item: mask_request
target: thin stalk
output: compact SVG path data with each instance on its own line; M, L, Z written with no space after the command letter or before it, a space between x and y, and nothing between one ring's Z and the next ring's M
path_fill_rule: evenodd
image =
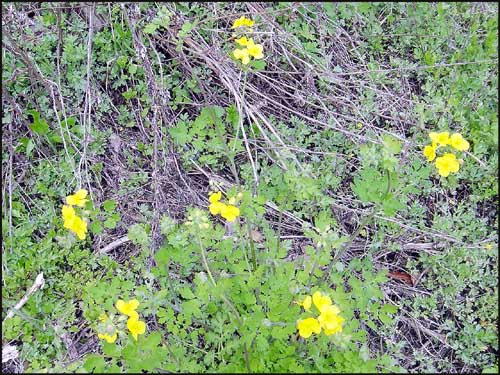
M219 139L222 144L227 157L230 163L230 168L233 175L238 186L240 183L235 164L233 154L229 149L223 136L220 131L216 123L215 125L215 129L217 133L217 135Z
M309 273L308 284L310 284L313 273L315 268L316 268L317 264L317 260L319 256L319 252L321 247L323 247L324 246L319 246L316 248L315 257L315 258L312 266Z
M218 286L215 280L209 267L207 259L205 250L202 244L199 234L197 236L199 246L201 251L202 259L205 268L215 289ZM243 322L239 313L232 303L229 300L223 291L220 296L233 313L237 321L239 328L241 329L243 325ZM249 351L245 342L243 346L244 350L245 361L246 367L248 372L252 372L251 371L249 360Z
M201 252L202 260L205 268L214 287L218 286L217 285L213 277L210 269L208 263L205 252L205 250L201 242L201 239L198 234L198 240Z
M251 231L251 226L250 221L247 220L247 223L246 223L249 240L249 245L251 250L252 262L253 270L256 271L257 266L256 259L256 255L255 246Z
M279 215L278 226L277 240L276 247L276 252L279 252L280 240L281 232L281 228L283 213L283 211L280 211Z
M349 239L334 257L331 265L330 266L330 270L328 275L328 279L330 277L333 267L333 261L339 259L344 252L348 249L351 244L361 231L374 217L376 215L377 207L374 207L372 211L364 218L354 233L351 235ZM385 173L387 177L387 184L386 191L384 195L384 199L388 196L392 188L391 183L390 170L384 169Z

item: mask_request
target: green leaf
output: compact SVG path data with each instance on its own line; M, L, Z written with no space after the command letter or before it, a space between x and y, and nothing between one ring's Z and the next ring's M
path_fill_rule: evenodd
M106 219L103 224L104 224L105 227L109 229L114 229L116 226L117 222L114 218L110 217Z
M192 314L196 317L200 317L201 312L200 311L199 307L199 303L197 299L191 299L193 300L186 301L182 303L182 311L186 318L191 317Z
M178 145L182 146L186 144L192 138L188 133L187 125L184 121L180 121L176 126L169 129L169 132L171 136L175 141Z
M158 263L158 267L168 265L170 258L170 251L169 247L162 247L155 253L154 257L157 263Z
M133 75L137 72L138 66L135 64L130 64L128 69L129 73Z
M33 123L29 125L29 128L39 135L44 135L48 133L49 131L49 127L46 121L40 118L40 114L35 110L29 110L28 113L32 115L34 119Z
M183 287L180 291L180 295L185 299L189 300L195 298L195 296L189 287Z
M93 220L89 225L89 227L92 233L98 235L102 233L103 229L102 222L99 220Z
M146 247L149 245L149 237L143 224L135 224L131 226L130 225L128 232L128 237L134 244L139 245Z
M102 345L103 353L106 355L113 357L119 356L120 354L120 349L115 343L111 344L104 341L102 341Z
M154 23L150 23L144 27L143 32L147 34L153 34L158 28L160 26Z
M161 340L161 335L159 332L155 331L145 338L143 345L143 347L150 350L153 349L160 344Z
M122 93L123 97L128 100L132 99L133 98L137 97L137 91L132 89L130 89Z
M263 60L252 60L249 65L256 71L260 71L265 70L266 66L266 62Z
M178 33L178 37L181 38L183 38L187 36L196 26L198 22L196 19L194 22L186 22L182 25L181 29Z
M388 325L392 324L393 320L390 316L385 313L383 313L381 312L378 317L382 323Z
M91 355L88 355L83 365L84 368L87 372L102 373L105 367L105 361L103 357L93 354L89 354Z
M116 61L117 65L121 68L125 67L128 61L128 57L126 56L120 56Z
M386 313L395 314L398 310L398 306L390 304L385 304L381 307L380 311L384 313Z
M389 151L392 154L397 154L401 151L402 145L401 147L401 142L396 138L390 135L387 134L382 137L384 146L388 152Z
M109 199L103 202L103 209L108 212L114 211L116 207L117 203L115 200Z

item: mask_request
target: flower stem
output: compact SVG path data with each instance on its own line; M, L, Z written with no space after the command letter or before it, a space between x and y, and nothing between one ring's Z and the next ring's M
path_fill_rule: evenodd
M214 289L218 286L215 280L209 267L207 259L205 250L202 244L201 238L198 233L197 237L202 257L202 260L205 268L213 285ZM240 330L243 326L243 322L239 313L232 303L226 296L224 291L219 295L224 302L229 308L232 312L235 317ZM245 342L243 346L244 350L245 361L246 367L248 372L251 372L250 364L249 359L249 351Z
M246 223L249 240L250 250L251 248L252 262L253 269L255 272L257 267L256 258L256 254L254 241L252 235L251 229L251 225L250 221L247 220L247 223Z

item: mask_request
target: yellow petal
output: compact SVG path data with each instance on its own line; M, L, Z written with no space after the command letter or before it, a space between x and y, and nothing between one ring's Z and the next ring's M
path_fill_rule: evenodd
M137 340L137 335L145 333L146 326L144 322L141 321L134 317L132 317L127 320L127 327L132 334L135 340Z
M103 339L107 341L109 343L114 343L116 341L117 337L117 333L115 332L113 335L103 334L98 333L98 337L99 339Z
M449 132L442 132L437 134L437 143L443 146L445 146L449 144Z
M464 139L460 133L455 133L453 134L452 134L449 140L450 145L454 148L460 151L465 151L469 149L469 142Z
M433 143L437 143L438 137L438 133L436 132L430 132L429 135L429 137Z
M123 312L122 311L125 305L125 302L123 300L119 299L116 303L115 305L119 312Z
M86 189L79 189L75 194L67 196L66 199L66 203L70 205L76 205L80 207L84 207L87 200L86 198L88 193Z
M221 213L221 211L225 206L225 204L221 202L214 202L209 205L209 210L212 215L217 215Z
M326 308L332 304L330 297L326 295L322 295L321 291L317 291L312 295L312 300L314 304L320 312L321 312Z
M62 216L64 220L72 219L76 215L73 207L68 205L63 205L62 210Z
M129 301L128 304L129 309L136 310L138 307L140 303L139 302L137 299L133 299Z
M73 223L71 230L73 230L76 234L79 239L82 240L84 239L87 232L87 222L82 219L79 217L75 217Z
M321 327L319 321L313 318L308 318L306 319L297 321L297 327L299 331L299 335L304 338L309 338L313 332L314 333L319 334L321 331Z
M250 27L254 25L254 21L245 17L246 16L241 16L241 17L235 20L232 27L233 29L236 28L245 26Z
M306 311L310 311L309 310L312 304L312 301L311 296L306 296L302 302L299 302L299 306L300 304Z
M138 318L138 314L135 310L139 305L139 301L135 299L132 300L127 302L126 302L122 300L118 300L115 305L118 311L125 315L126 315L132 318Z
M222 193L219 191L220 192L215 192L211 194L210 194L209 198L209 202L212 203L218 202L221 198L222 197Z
M436 150L433 146L429 145L428 145L424 147L423 152L424 156L426 156L428 161L430 162L434 160L436 156Z
M257 44L248 47L249 54L256 59L261 59L264 57L263 52L263 46L259 44Z
M224 206L221 210L221 216L227 220L228 222L232 222L233 221L240 215L240 211L239 208L232 205L224 205Z
M244 36L240 38L235 40L236 43L242 46L246 46L249 42L249 40Z

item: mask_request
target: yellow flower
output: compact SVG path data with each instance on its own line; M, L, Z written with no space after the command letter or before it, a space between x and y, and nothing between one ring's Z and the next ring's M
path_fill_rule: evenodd
M88 194L87 190L83 189L79 189L75 194L67 196L66 199L66 203L69 205L76 205L80 207L84 207L86 202L88 201L86 198Z
M72 206L64 205L63 204L62 211L62 215L63 219L65 222L65 228L66 226L66 222L72 220L76 215L74 208Z
M223 205L225 206L221 208L221 216L227 220L228 222L232 222L233 221L240 215L240 211L238 207L231 205Z
M238 39L235 39L235 42L241 46L247 46L249 42L249 38L248 40L247 37L244 36Z
M314 333L319 334L321 331L321 327L319 321L314 318L308 318L306 319L297 321L297 327L299 331L299 335L304 338L309 338L313 332Z
M209 209L212 215L216 215L220 213L225 204L221 202L219 202L222 196L222 195L221 191L210 194L209 199L210 202Z
M233 52L233 56L237 59L241 59L242 64L246 65L250 62L250 58L248 49L246 48L244 49L235 49Z
M85 239L85 237L87 230L87 222L80 218L81 217L76 216L74 219L73 225L70 229L76 233L77 237L81 240Z
M449 144L454 148L460 151L465 151L469 149L469 142L463 138L461 134L457 133L455 133L451 135Z
M322 295L321 291L316 291L312 296L312 300L314 304L320 312L323 312L326 308L332 304L330 297L326 295Z
M491 250L493 246L491 245L493 244L486 244L485 247L486 250Z
M255 44L252 39L250 39L247 44L247 46L248 54L254 58L255 59L261 59L264 57L263 52L263 46L260 44Z
M311 296L306 296L302 302L296 302L301 306L308 312L311 306L312 302Z
M424 156L426 156L428 161L430 162L434 160L436 156L436 151L437 145L436 143L432 143L432 145L428 145L424 147L423 152Z
M132 334L135 340L137 341L137 338L138 334L144 334L145 332L146 327L145 323L139 320L138 317L130 317L127 321L127 327Z
M451 173L455 173L458 172L459 168L459 163L454 154L450 153L446 153L441 157L436 158L436 160L435 164L438 171L441 176L446 177Z
M432 132L428 134L433 143L436 143L442 146L444 146L448 145L450 140L449 137L449 132L442 132L440 133Z
M210 203L214 203L220 201L221 197L222 197L222 193L219 191L220 192L211 193L209 197L209 201Z
M226 205L224 203L220 202L214 202L209 205L209 211L210 211L212 215L216 215L220 214L223 208L225 208Z
M338 314L340 311L338 307L334 305L326 306L323 310L318 318L321 328L323 328L325 334L328 335L334 334L342 331L342 323L344 322L344 318L340 317Z
M71 206L63 205L62 210L62 215L64 222L63 226L68 229L74 232L80 240L84 240L87 230L87 222L82 219L76 215L74 208Z
M246 18L245 16L241 16L241 17L235 20L233 24L232 29L240 27L244 27L244 26L248 27L252 27L253 26L255 22L250 19Z
M110 344L115 342L117 338L117 334L115 331L113 335L111 335L98 333L99 340L100 339L104 339Z
M138 320L138 313L135 311L139 305L139 301L137 299L133 299L127 302L126 302L122 300L118 300L115 305L119 312L132 318L137 318Z

